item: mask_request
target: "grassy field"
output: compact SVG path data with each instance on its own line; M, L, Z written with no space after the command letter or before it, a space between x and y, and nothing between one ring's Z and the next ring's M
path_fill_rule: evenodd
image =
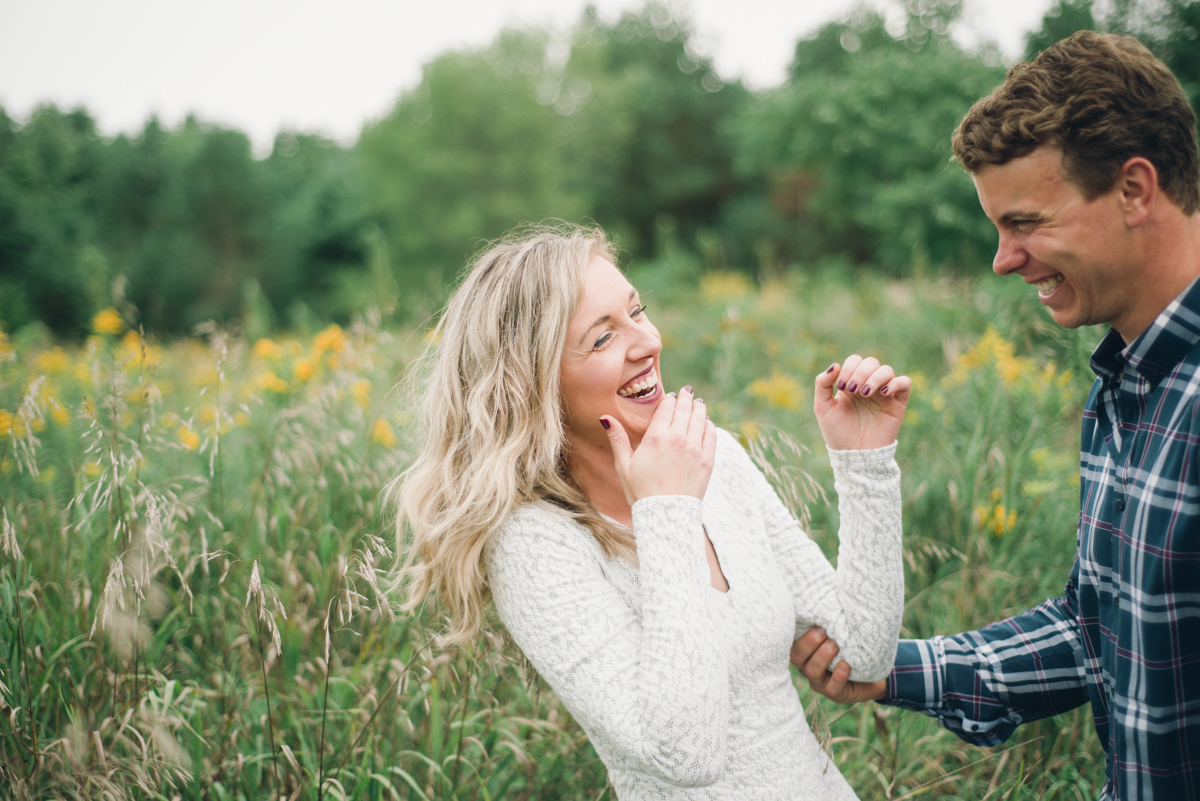
M437 649L438 611L401 616L380 590L394 554L379 504L380 487L404 464L410 419L392 385L423 344L424 331L389 331L370 323L251 343L215 327L186 342L150 344L113 311L97 315L92 339L62 349L29 330L0 343L0 796L17 798L612 799L605 771L577 724L495 628L463 651ZM832 478L810 410L812 375L851 352L872 352L913 376L915 389L898 456L905 477L906 637L955 632L1012 614L1060 592L1075 551L1078 415L1091 378L1085 360L1100 332L1057 330L1022 284L921 279L902 282L796 275L759 286L736 274L712 273L697 283L660 266L632 274L664 336L663 373L669 386L692 382L709 403L715 420L742 435L829 555L836 552ZM819 702L800 685L813 726L862 798L1094 799L1104 766L1087 709L1025 727L1003 749L972 749L919 715Z

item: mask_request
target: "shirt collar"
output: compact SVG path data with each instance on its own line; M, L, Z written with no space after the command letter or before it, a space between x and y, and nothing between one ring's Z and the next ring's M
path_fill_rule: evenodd
M1104 381L1122 373L1123 366L1127 364L1153 386L1174 368L1200 341L1200 279L1196 279L1161 312L1152 325L1127 347L1116 329L1110 329L1094 351L1090 361L1093 371Z

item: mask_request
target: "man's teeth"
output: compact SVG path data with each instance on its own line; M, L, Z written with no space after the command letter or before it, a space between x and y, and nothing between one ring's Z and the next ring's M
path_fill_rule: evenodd
M633 396L657 386L658 378L655 370L651 372L637 381L618 390L618 394L622 396Z
M1033 283L1041 295L1050 295L1064 280L1062 274L1058 274L1043 281Z

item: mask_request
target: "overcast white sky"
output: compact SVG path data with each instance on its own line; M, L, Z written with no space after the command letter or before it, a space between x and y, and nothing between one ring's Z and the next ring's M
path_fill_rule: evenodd
M259 151L267 151L280 128L322 132L350 144L367 120L385 115L400 92L418 83L421 64L447 49L486 44L504 25L547 24L565 28L580 16L587 0L343 0L336 3L311 0L210 0L188 3L151 0L0 0L0 105L20 121L40 102L86 106L106 134L139 130L150 113L175 126L188 113L248 132ZM693 0L674 4L690 16L704 50L713 55L721 75L744 78L755 89L781 83L796 40L858 5L857 0ZM965 0L964 20L955 35L966 44L991 39L1013 60L1020 54L1025 33L1037 27L1051 0ZM643 6L643 0L591 0L604 19L614 19L624 10ZM885 11L893 0L871 0Z

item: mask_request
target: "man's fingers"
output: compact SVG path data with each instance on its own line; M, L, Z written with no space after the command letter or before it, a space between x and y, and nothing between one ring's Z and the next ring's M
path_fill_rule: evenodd
M850 673L850 666L844 661L837 665L830 675L824 686L825 693L828 697L833 698L840 696L846 687Z
M827 673L830 664L836 656L839 650L837 643L831 639L827 640L819 646L813 655L806 663L802 673L812 682L821 682Z
M794 641L790 653L790 661L801 671L820 645L826 641L827 633L820 627L811 627L802 636Z

